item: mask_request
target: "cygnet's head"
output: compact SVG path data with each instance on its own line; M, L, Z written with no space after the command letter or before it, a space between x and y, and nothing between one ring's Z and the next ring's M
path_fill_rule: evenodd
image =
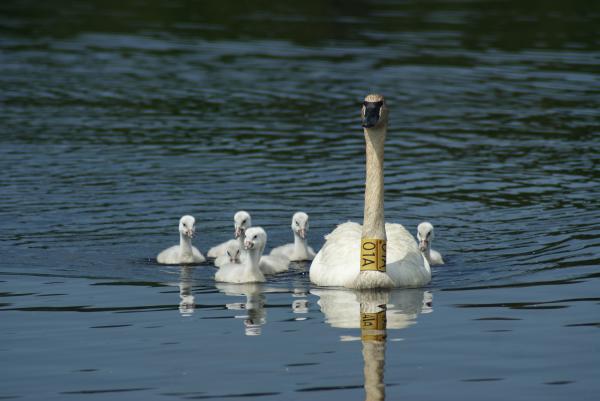
M230 241L227 246L226 251L229 261L229 263L240 263L240 255L241 251L240 248L240 244L236 241Z
M190 215L186 215L182 217L181 218L179 222L179 233L189 238L193 238L195 234L195 218Z
M236 239L241 236L251 225L251 218L249 213L245 211L238 211L234 216L234 225L235 231L234 235Z
M417 230L417 236L419 243L419 248L421 252L425 252L429 248L434 237L434 228L432 224L428 222L423 222L418 225Z
M309 228L309 217L306 213L302 212L298 212L293 215L291 225L292 231L303 239L305 239Z
M248 250L259 249L263 250L266 244L267 240L267 235L265 231L260 227L251 227L246 230L246 235L244 243L244 248Z
M388 121L388 109L384 97L378 94L370 94L365 97L361 111L362 126L367 129L384 127Z

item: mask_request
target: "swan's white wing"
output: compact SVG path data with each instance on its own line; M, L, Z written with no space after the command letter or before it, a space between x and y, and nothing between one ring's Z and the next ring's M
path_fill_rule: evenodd
M237 242L239 240L234 239L230 239L230 240L224 242L209 249L207 256L212 258L216 258L218 257L226 254L227 247L233 242Z
M310 280L315 284L321 286L343 286L355 279L359 272L360 245L362 226L353 222L347 222L337 226L331 233L325 236L326 241L322 248L316 255L310 267Z
M442 256L439 252L432 249L430 251L430 255L431 265L439 265L444 264L444 262Z
M201 263L205 261L206 259L196 247L192 247L192 251L194 259L194 263Z
M290 243L285 245L279 246L273 249L270 253L270 255L279 256L283 256L287 258L290 258L294 250L294 244Z
M174 245L160 252L157 257L157 262L163 264L179 264L179 245Z
M264 255L260 257L259 267L262 273L266 275L275 274L287 271L289 267L289 259L285 257L281 256L271 255Z
M413 236L401 224L386 223L387 249L387 264L386 269L387 273L394 282L396 287L419 287L428 284L431 279L431 274L429 266L424 259Z

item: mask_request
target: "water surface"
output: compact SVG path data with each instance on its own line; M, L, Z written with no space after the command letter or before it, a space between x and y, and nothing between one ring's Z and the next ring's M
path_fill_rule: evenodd
M471 399L593 399L598 392L600 306L599 119L600 8L590 1L528 3L472 1L445 2L333 1L278 2L104 2L87 0L78 2L7 1L0 5L0 252L0 399L350 399L452 398ZM436 227L435 245L448 263L435 269L428 288L366 295L344 290L316 288L308 282L308 264L301 263L263 285L236 286L215 284L213 265L164 267L153 262L157 252L177 242L177 221L182 214L194 214L199 228L195 244L203 251L231 236L233 212L245 208L269 234L269 248L291 240L289 221L294 210L304 210L312 216L309 240L316 249L336 223L361 219L364 151L358 118L361 99L370 91L384 92L391 108L391 125L386 146L386 217L415 231L419 221L430 220ZM384 333L366 333L360 329L361 313L380 313L384 304L388 323Z

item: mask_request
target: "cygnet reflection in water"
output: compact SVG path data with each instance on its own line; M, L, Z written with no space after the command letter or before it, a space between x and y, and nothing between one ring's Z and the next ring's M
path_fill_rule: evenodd
M192 292L192 268L188 266L182 266L180 274L179 289L180 296L179 311L182 317L186 317L190 316L194 313L195 307L195 298Z
M236 296L234 297L246 296L245 302L237 302L224 304L228 310L242 310L248 312L244 315L236 315L235 318L244 319L244 330L246 335L251 336L261 335L262 331L262 327L266 322L266 311L264 307L266 298L263 293L264 288L261 284L251 283L242 284L216 283L216 288L221 292L228 296Z

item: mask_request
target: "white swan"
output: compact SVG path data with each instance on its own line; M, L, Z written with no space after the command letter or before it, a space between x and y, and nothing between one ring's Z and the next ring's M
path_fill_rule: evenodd
M294 237L294 243L292 243L280 246L273 249L270 254L275 255L283 256L287 258L291 261L298 261L313 260L316 252L307 244L307 236L309 225L308 221L309 217L305 212L298 212L293 215L292 220L291 227Z
M182 264L201 263L205 261L205 257L200 253L196 247L192 246L191 240L195 234L195 220L193 216L185 215L179 220L180 245L175 245L164 250L157 255L157 262L163 264Z
M423 222L418 225L417 230L417 238L419 242L419 248L423 255L426 259L430 265L437 265L444 264L443 258L439 252L432 249L431 245L434 238L434 228L432 224L428 222Z
M251 226L251 217L249 213L243 210L235 213L234 218L234 239L226 241L220 244L209 249L207 256L213 258L218 258L221 256L226 254L227 248L229 246L234 242L238 242L240 247L243 247L244 236L245 230ZM220 266L220 262L224 261L223 259L214 261L215 266Z
M241 283L262 282L266 281L264 276L259 267L260 258L266 244L267 238L266 232L260 227L253 227L246 230L246 236L241 260L242 264L235 264L229 263L221 266L215 275L215 280L219 282Z
M213 264L218 267L230 263L237 264L241 263L241 245L239 240L231 240L226 243L226 253L216 258Z
M364 101L362 109L362 121L366 145L366 178L364 208L364 223L362 227L356 223L348 222L340 225L326 237L326 242L313 261L310 268L310 281L321 286L342 286L359 289L401 287L418 287L426 285L431 279L430 267L419 251L414 237L400 224L384 224L384 213L383 163L384 151L384 143L387 131L388 117L388 108L382 95L368 95Z

